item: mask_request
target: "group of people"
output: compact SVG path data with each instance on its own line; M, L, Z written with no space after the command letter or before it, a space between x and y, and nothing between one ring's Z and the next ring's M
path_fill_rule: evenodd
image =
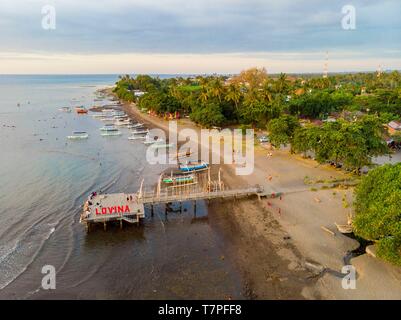
M92 192L88 197L88 199L85 205L84 211L85 213L85 218L88 218L90 215L91 211L91 207L93 203L92 201L95 196L96 198L97 192Z

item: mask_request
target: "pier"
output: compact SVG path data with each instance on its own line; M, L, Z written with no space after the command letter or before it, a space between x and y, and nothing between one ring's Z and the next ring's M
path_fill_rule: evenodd
M258 185L248 187L232 189L226 189L222 180L220 169L218 175L218 180L214 181L210 179L210 169L205 173L197 173L196 178L193 183L174 183L164 187L162 182L165 174L161 175L155 190L144 191L144 179L142 181L138 192L129 194L124 193L110 194L92 194L84 204L80 219L80 223L84 224L89 232L91 224L103 224L104 230L107 230L107 223L112 222L119 222L121 229L124 221L131 224L138 224L145 216L145 205L150 206L152 216L155 205L166 205L166 215L171 203L179 203L182 211L182 203L192 201L194 204L194 210L196 214L196 201L203 200L224 199L229 198L238 199L246 197L257 196L259 200L263 197L274 197L281 194L266 193L262 187Z

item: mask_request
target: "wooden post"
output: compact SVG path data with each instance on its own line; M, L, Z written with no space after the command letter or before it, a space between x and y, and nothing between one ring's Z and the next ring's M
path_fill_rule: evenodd
M143 195L143 187L144 179L142 179L140 186L139 194L138 198L141 199L142 199Z
M154 215L154 207L152 203L151 205L151 217L155 216Z
M182 201L180 201L180 213L182 213Z
M221 189L222 182L221 184L221 168L219 168L218 175L218 187L221 192L222 187Z
M123 222L121 218L120 220L120 228L121 230L123 226Z
M197 203L195 199L194 202L194 216L196 216Z
M161 174L158 181L157 191L157 195L158 199L160 197L161 189L161 185L163 174Z
M106 224L106 221L104 221L104 230L105 232L107 228Z

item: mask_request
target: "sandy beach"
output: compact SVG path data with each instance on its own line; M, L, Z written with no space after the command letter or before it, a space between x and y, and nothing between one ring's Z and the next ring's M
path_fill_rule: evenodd
M352 188L326 187L322 182L339 181L352 178L343 172L328 166L319 165L314 161L292 155L286 150L268 151L262 147L255 146L255 168L252 174L247 176L237 176L234 170L236 165L221 165L225 185L235 187L259 184L269 192L281 192L284 196L273 199L259 201L254 199L232 201L218 200L209 203L209 221L229 242L227 259L233 259L245 277L244 290L247 298L255 299L401 299L401 270L366 254L350 259L357 272L357 288L353 290L343 290L341 283L344 276L341 272L351 251L359 248L359 242L340 233L335 224L346 224L348 215L352 213ZM126 104L123 109L131 116L152 126L168 131L168 121L142 113L132 104ZM189 119L178 120L178 127L198 129ZM320 182L312 185L305 182L307 180ZM273 154L268 157L267 152ZM232 222L227 225L226 221Z

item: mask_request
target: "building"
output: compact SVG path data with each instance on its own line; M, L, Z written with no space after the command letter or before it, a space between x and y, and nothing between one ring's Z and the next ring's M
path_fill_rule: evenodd
M393 135L397 133L401 133L401 122L397 121L392 121L386 126L388 127L388 131L390 135Z

